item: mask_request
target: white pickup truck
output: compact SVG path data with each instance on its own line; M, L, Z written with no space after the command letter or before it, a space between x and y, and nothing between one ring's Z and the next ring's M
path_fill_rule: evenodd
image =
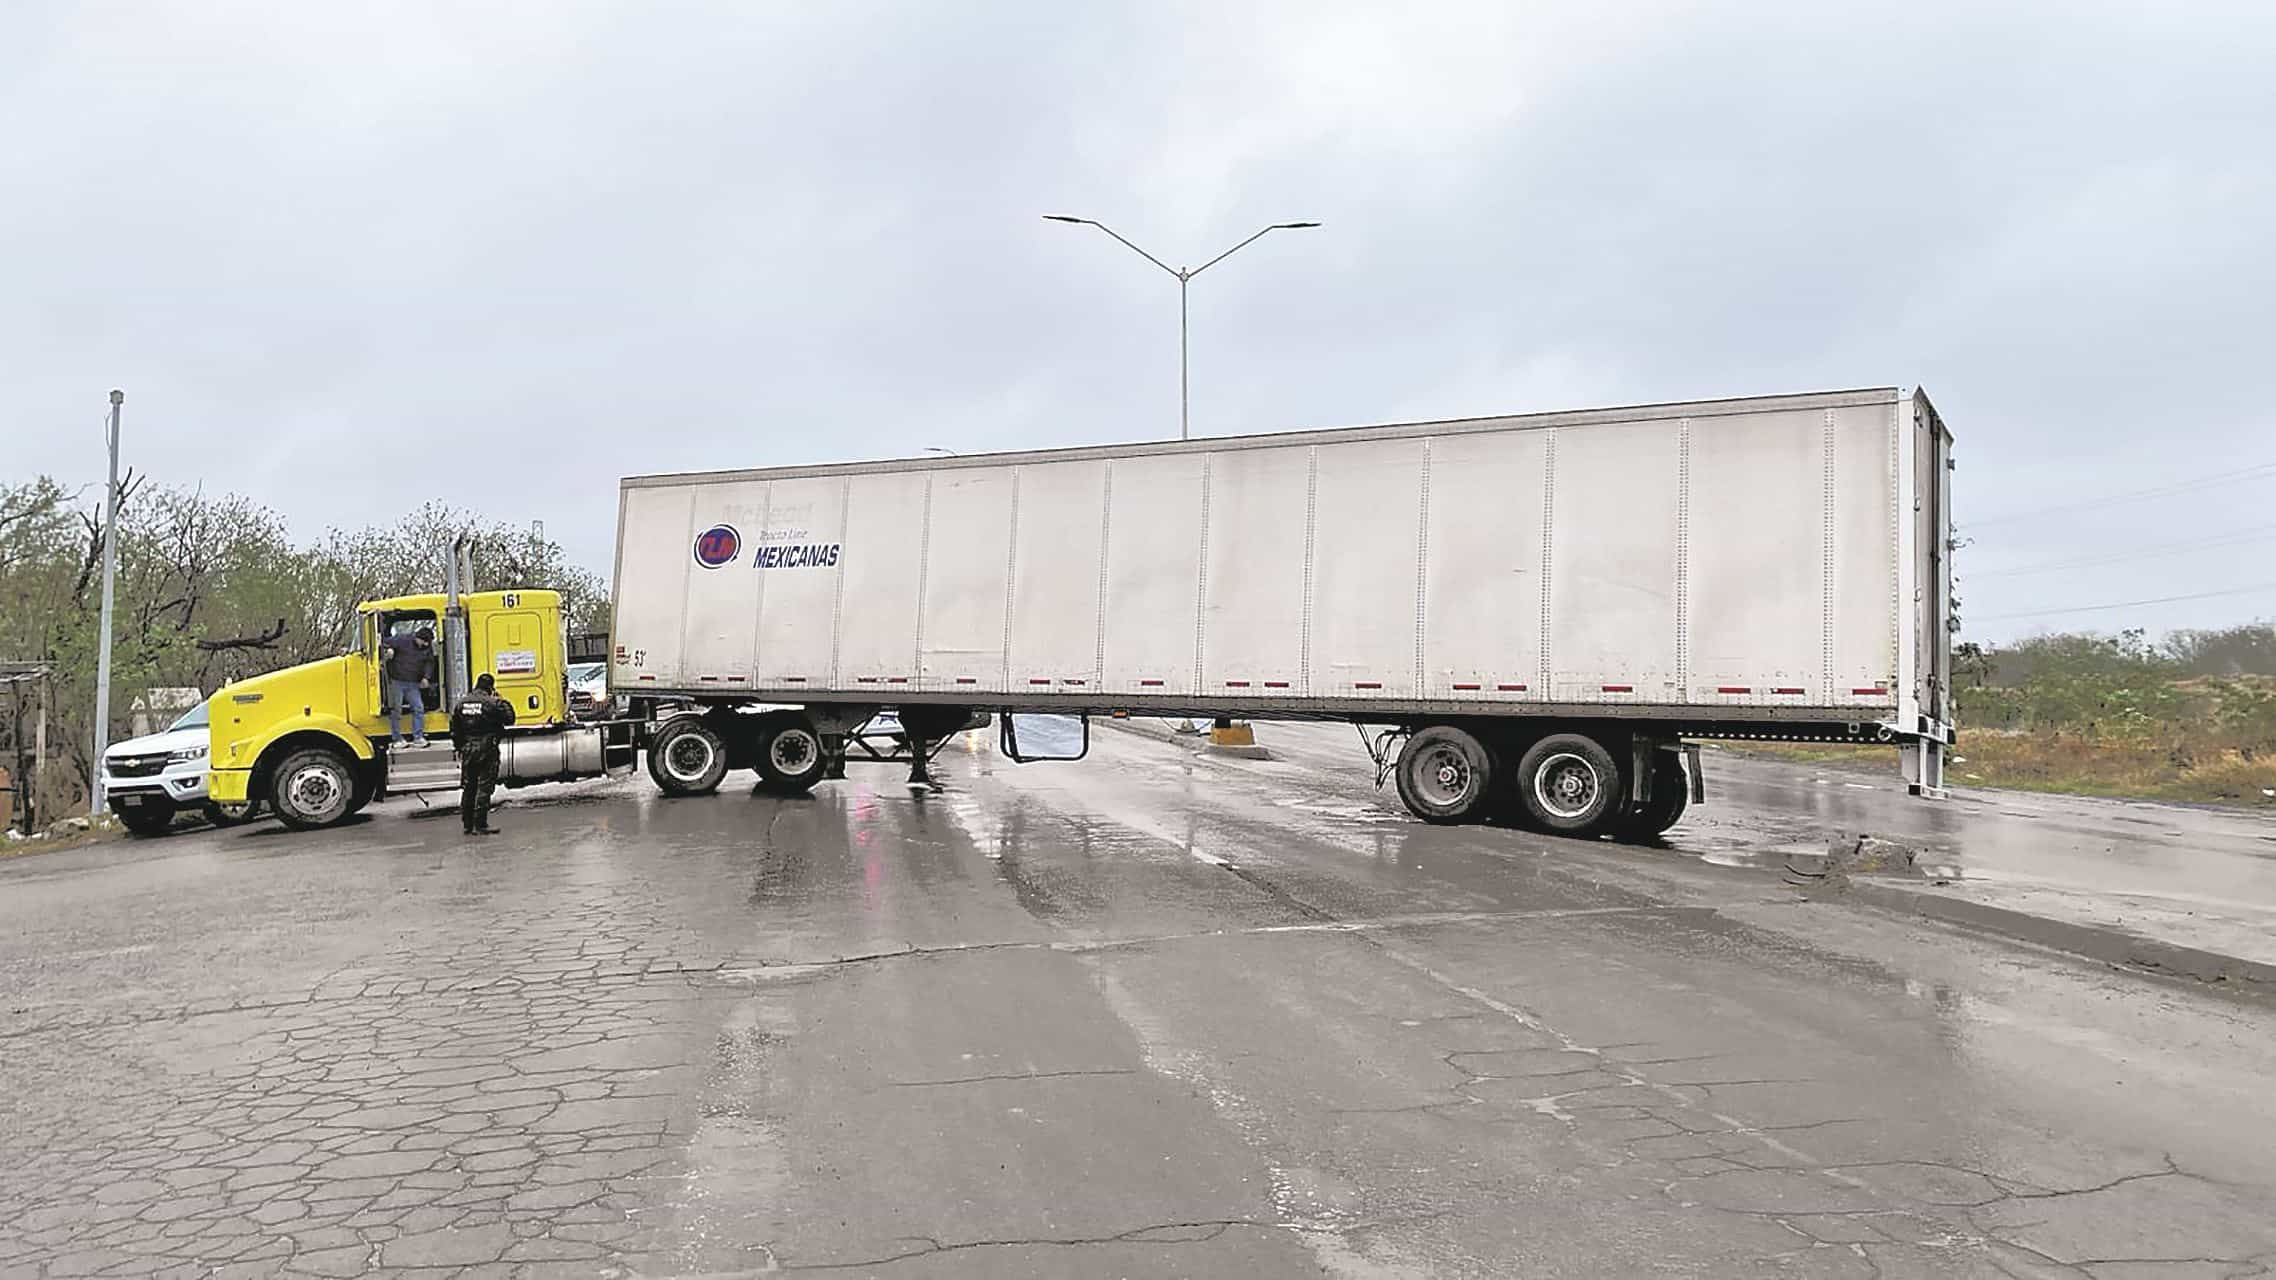
M108 746L102 762L103 782L107 803L129 830L139 835L156 835L169 829L178 813L197 810L216 825L233 825L251 816L252 805L221 805L207 799L209 739L208 703L199 703L163 731Z

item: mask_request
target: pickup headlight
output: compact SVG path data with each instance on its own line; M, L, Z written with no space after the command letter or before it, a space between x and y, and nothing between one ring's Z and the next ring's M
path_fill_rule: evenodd
M173 764L187 763L204 759L208 754L209 748L205 746L198 746L170 752L167 757L168 763Z

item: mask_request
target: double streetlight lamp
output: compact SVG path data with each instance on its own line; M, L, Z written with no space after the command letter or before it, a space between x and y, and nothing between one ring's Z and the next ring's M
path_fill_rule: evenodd
M1317 228L1321 223L1309 221L1270 224L1197 267L1176 269L1104 224L1094 220L1066 215L1043 215L1047 220L1093 226L1116 240L1177 279L1180 292L1180 357L1181 439L1190 439L1189 365L1188 348L1188 284L1195 276L1275 230Z

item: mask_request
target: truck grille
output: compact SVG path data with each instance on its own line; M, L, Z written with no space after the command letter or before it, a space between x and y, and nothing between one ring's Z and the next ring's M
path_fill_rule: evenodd
M124 757L113 757L108 762L107 773L116 778L149 777L159 775L165 767L166 758L163 754L155 755Z

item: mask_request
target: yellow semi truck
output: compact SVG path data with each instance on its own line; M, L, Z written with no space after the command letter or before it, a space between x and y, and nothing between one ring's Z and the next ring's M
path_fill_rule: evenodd
M578 778L633 768L638 754L631 723L583 724L571 715L559 594L544 590L458 591L461 550L454 547L452 581L448 591L369 601L359 606L354 643L347 653L234 683L211 700L209 797L219 804L259 804L297 830L329 826L355 813L378 796L454 789L460 776L448 744L391 751L379 646L388 637L428 626L437 636L439 690L422 728L439 743L447 734L448 709L478 674L488 673L515 710L517 728L501 749L501 778L509 783Z

